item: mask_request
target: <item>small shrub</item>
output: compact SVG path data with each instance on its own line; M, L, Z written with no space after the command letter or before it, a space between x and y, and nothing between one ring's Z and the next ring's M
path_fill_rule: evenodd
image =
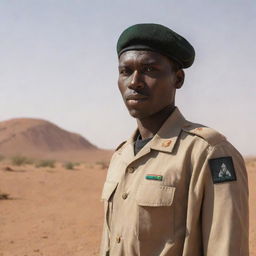
M76 164L71 162L66 162L68 163L65 163L64 167L69 170L73 170Z
M27 164L33 164L33 160L28 158L24 156L22 156L16 155L18 156L13 156L11 159L12 164L18 166L24 165Z
M36 166L37 167L47 167L54 168L55 166L55 160L42 160L38 162Z

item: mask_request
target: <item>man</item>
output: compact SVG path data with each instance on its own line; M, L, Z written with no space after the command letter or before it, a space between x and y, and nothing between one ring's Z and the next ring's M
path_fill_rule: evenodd
M157 24L137 24L126 29L121 35L117 44L117 51L119 58L119 74L118 85L125 104L131 116L137 120L137 129L130 139L120 145L116 150L112 158L102 193L105 211L103 235L100 255L124 256L248 256L248 194L247 175L243 159L239 153L221 134L210 128L187 121L175 105L175 91L183 86L184 76L183 69L191 66L193 62L195 53L193 47L182 37L168 28Z

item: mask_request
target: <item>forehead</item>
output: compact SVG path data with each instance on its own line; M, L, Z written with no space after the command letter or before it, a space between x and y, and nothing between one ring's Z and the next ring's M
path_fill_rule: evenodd
M131 50L123 53L119 58L119 63L120 65L131 64L141 64L145 65L156 64L166 64L170 65L171 63L170 59L163 55L159 53L151 51L141 50Z

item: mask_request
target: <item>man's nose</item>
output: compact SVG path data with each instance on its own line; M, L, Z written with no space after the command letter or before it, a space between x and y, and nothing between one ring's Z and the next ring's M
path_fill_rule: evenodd
M143 79L142 74L141 74L136 70L135 72L134 70L133 76L132 74L131 80L128 87L131 89L140 89L144 87L144 83Z

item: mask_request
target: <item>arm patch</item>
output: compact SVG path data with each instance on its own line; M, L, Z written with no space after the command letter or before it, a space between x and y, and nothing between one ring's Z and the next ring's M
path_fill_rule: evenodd
M236 175L233 163L232 157L219 157L221 158L210 159L209 162L211 173L213 181L214 184L219 183L234 181L236 181Z

